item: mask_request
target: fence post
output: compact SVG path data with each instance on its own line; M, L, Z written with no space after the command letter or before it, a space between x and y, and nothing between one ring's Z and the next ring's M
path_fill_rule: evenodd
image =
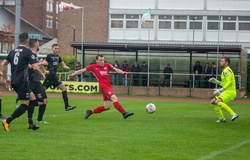
M189 95L191 98L192 94L192 90L191 92L192 85L191 87L192 81L192 80L189 80ZM193 81L193 82L194 82L195 81ZM194 85L194 84L193 83L193 85Z

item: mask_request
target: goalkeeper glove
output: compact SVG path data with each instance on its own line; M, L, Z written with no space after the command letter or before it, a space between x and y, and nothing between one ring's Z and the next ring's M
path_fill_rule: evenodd
M219 96L224 90L224 88L219 88L221 89L217 89L212 93L216 96Z
M220 80L219 82L218 80L214 78L210 78L208 81L215 84L220 84Z

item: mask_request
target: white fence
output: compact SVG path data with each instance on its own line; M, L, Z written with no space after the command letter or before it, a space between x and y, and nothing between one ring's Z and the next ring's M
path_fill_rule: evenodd
M207 83L207 80L203 80L205 76L212 77L212 75L204 74L187 74L175 73L171 74L157 73L150 73L147 75L149 75L147 79L147 86L162 86L163 84L164 79L164 75L170 75L169 83L169 87L187 87L196 88L194 87L201 88L207 88L206 86L203 86ZM132 80L139 80L141 85L142 78L141 77L142 74L146 74L148 73L142 72L130 72L127 76L127 85L134 85ZM57 74L58 78L62 81L68 81L67 78L68 74L72 73L73 71L71 72L58 72ZM84 73L86 74L82 75L81 81L96 81L95 77L91 77L90 73ZM245 89L242 86L241 76L239 75L235 75L236 82L238 90L239 89ZM111 83L114 84L114 76L115 72L110 72L110 75ZM123 81L123 78L124 77L120 76L118 77L119 81L118 85L124 85L122 81ZM133 74L140 74L139 78L135 79L133 79ZM221 75L218 75L219 80ZM213 88L211 87L207 87L209 88ZM77 79L76 77L75 80Z

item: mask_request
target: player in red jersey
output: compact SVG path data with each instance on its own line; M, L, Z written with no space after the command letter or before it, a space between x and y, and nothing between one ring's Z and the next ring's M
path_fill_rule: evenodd
M100 113L109 109L110 109L110 102L112 102L115 108L121 113L122 113L124 119L128 118L128 117L133 115L135 113L126 112L125 110L120 104L117 97L112 90L110 82L109 74L109 70L113 70L120 74L127 74L127 72L123 72L123 71L114 67L110 64L109 63L105 63L103 55L99 54L96 57L96 64L92 64L80 70L78 70L73 73L69 75L68 74L68 79L69 79L79 74L86 72L86 71L93 72L93 73L98 81L101 93L103 94L104 105L93 109L94 110L87 110L86 113L85 119L88 119L89 116L93 114Z

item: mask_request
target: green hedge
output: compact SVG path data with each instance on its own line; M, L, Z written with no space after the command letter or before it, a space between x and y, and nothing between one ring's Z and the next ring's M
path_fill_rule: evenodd
M75 57L73 56L61 56L61 57L63 61L70 69L71 70L75 70L75 66L76 62L75 61ZM58 65L57 73L58 72L66 72L69 71L64 69L60 66L62 65Z

